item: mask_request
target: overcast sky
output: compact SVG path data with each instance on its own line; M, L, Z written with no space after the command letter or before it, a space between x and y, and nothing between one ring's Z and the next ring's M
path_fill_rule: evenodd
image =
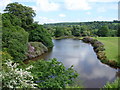
M64 22L76 22L93 21L108 21L117 20L118 18L118 1L120 0L0 0L0 12L4 12L2 10L5 8L8 3L17 2L23 5L32 7L35 11L37 15L36 16L34 19L35 21L39 21L40 24L47 23Z

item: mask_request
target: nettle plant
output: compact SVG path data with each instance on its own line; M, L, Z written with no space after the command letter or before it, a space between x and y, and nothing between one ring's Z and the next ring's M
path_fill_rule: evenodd
M14 63L10 60L8 60L4 63L3 68L0 72L0 77L2 80L2 87L5 88L35 88L36 85L38 85L34 83L33 80L33 75L32 77L31 72L26 71L32 68L32 65L27 68L23 70L24 69L17 68L19 64L18 63Z

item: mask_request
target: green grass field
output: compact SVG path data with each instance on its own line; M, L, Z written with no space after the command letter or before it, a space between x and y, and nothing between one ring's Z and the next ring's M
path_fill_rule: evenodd
M118 61L118 37L96 37L95 39L99 40L100 42L104 43L105 46L104 46L106 50L105 49L106 55L107 56L109 60L113 60Z

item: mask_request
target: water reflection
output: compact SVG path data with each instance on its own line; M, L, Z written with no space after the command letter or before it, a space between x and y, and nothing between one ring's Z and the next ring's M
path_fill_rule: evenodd
M56 58L63 63L64 63L64 64L67 68L71 66L72 65L74 65L74 69L81 75L76 79L77 84L81 85L80 81L81 82L82 81L84 86L86 87L93 88L103 87L104 84L108 81L113 81L116 77L116 70L106 65L101 63L97 58L96 54L95 54L91 45L89 44L83 43L82 41L78 40L67 39L64 39L60 40L53 40L54 44L54 46L52 50L45 54L44 54L38 58L43 58L47 60L50 58Z

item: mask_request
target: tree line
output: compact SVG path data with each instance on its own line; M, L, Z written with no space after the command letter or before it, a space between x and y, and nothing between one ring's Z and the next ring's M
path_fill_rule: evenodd
M119 32L118 29L120 25L118 22L112 21L114 22L88 22L72 23L64 23L48 24L44 24L44 26L54 38L55 35L55 37L66 36L78 36L82 37L86 36L97 37L95 36L104 37L115 37L119 36Z

